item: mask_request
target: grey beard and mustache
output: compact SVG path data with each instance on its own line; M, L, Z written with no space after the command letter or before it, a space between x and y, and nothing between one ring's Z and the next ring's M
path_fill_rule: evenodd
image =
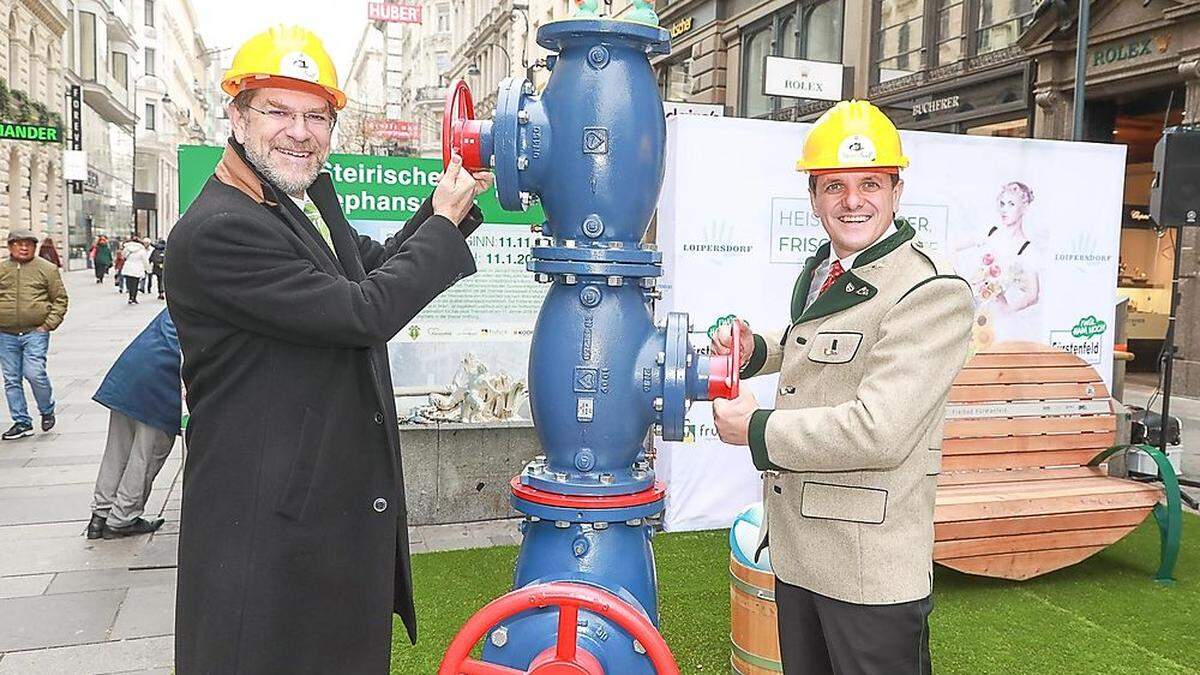
M291 177L284 174L271 163L269 155L271 148L267 147L265 153L256 147L246 144L245 148L248 159L271 183L287 194L292 195L302 194L313 184L319 174L327 156L322 158L316 165L311 172L300 177ZM304 147L303 151L312 151Z

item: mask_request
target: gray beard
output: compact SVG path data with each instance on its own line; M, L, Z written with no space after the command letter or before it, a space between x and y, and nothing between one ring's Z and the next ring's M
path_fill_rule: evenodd
M271 183L288 195L302 195L315 181L321 170L321 163L309 175L301 178L291 178L282 174L269 162L269 156L265 156L258 151L258 149L247 144L245 148L248 159Z

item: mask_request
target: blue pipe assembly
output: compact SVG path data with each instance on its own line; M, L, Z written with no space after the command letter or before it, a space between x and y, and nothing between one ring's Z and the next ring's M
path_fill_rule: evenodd
M533 332L528 379L533 418L543 452L511 480L511 504L525 516L513 591L481 609L463 628L448 650L439 673L620 674L678 673L678 668L658 630L658 595L651 541L653 519L662 514L665 492L644 454L648 432L673 441L683 439L685 415L692 401L737 395L739 354L711 357L697 354L688 342L688 315L674 312L656 326L651 309L663 255L643 240L656 207L664 176L665 120L649 56L669 53L669 32L654 24L588 17L549 23L538 30L537 43L555 53L546 60L552 76L540 96L529 81L510 77L499 85L494 120L475 120L469 89L461 82L449 92L443 128L443 159L457 152L468 169L492 168L501 205L519 211L539 199L547 217L540 229L551 245L534 247L528 268L539 282L551 284ZM469 657L478 640L484 639L481 660Z

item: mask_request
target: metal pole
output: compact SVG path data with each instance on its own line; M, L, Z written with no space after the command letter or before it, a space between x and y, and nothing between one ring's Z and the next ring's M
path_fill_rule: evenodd
M1182 242L1184 226L1173 227L1175 233L1173 270L1169 316L1164 347L1164 370L1163 397L1161 415L1159 449L1167 457L1167 440L1169 425L1169 415L1172 385L1174 354L1175 350L1174 339L1177 320L1176 314L1179 301L1180 271L1183 247Z
M1075 78L1074 87L1072 140L1079 141L1084 140L1084 122L1086 79L1086 59L1088 47L1088 38L1090 19L1090 0L1079 0L1079 5L1077 25L1077 43L1075 65Z

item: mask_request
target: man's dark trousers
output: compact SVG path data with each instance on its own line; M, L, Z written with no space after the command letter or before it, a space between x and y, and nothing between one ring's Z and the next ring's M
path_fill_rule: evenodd
M932 597L910 602L888 605L859 605L829 598L776 579L776 596L782 665L785 675L928 675L931 671L929 644L928 617L932 610Z

